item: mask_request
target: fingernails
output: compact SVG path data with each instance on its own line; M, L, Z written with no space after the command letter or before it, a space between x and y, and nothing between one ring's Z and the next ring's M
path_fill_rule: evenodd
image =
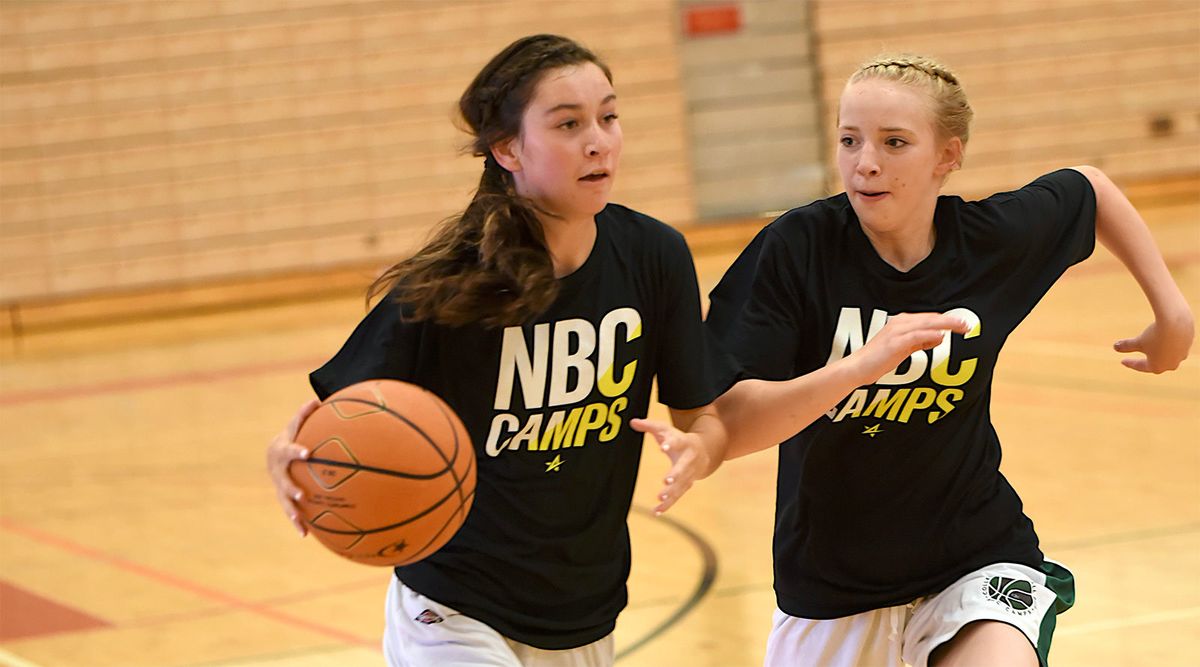
M293 494L293 499L297 501L299 501L303 499L303 493L299 491L298 491Z
M675 480L675 478L670 476L665 479L667 484L673 484Z
M300 454L301 458L303 458L307 459L309 456L309 450L305 449L303 450L302 450Z
M660 500L665 501L668 499L668 494L664 492L659 496Z
M661 447L662 451L666 452L670 450L670 446L667 444L663 444Z

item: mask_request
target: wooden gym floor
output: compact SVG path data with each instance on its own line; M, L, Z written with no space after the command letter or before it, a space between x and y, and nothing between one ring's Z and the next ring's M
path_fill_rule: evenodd
M0 337L0 663L17 667L241 667L378 665L382 598L389 572L344 562L294 534L277 507L262 466L266 441L309 394L304 373L334 351L363 312L360 294L343 292L338 296L242 309L42 331ZM1011 340L996 379L994 415L1005 446L1004 470L1021 494L1049 555L1075 570L1079 604L1060 621L1053 654L1056 667L1197 665L1200 661L1200 366L1195 358L1174 374L1146 377L1123 368L1109 346L1114 339L1135 334L1149 322L1149 312L1134 283L1105 251L1067 274ZM664 522L637 508L631 517L635 556L630 605L619 621L620 667L760 665L773 602L770 557L775 457L765 452L730 463L692 491ZM1142 208L1195 310L1200 311L1200 199ZM695 243L704 290L710 288L740 246L732 243ZM665 462L654 449L647 451L635 505L649 507Z

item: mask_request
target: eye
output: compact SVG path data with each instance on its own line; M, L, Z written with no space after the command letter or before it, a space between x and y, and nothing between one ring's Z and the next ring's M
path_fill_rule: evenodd
M843 146L848 147L852 147L856 142L855 138L850 136L843 136L839 138L839 143Z
M570 130L576 128L579 124L576 120L572 119L567 119L556 126L562 129Z
M617 120L620 117L615 113L609 113L604 115L603 120L607 123L611 123Z
M901 138L897 137L891 137L886 140L886 145L892 148L899 148L903 146L908 144L908 142Z

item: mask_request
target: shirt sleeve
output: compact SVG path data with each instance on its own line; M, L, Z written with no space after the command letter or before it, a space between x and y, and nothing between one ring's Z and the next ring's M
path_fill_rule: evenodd
M359 324L334 357L309 375L310 382L318 397L323 400L340 389L362 381L381 378L411 381L415 369L417 352L423 327L418 323L407 321L403 314L401 305L394 299L394 292L381 300Z
M1074 169L1062 169L1043 176L1011 194L1011 198L1001 203L1002 219L1001 233L1012 235L1016 242L1014 248L1023 263L1031 270L1047 269L1056 276L1069 267L1089 257L1095 247L1095 225L1096 207L1095 194L1090 182L1084 174Z
M697 276L691 253L682 235L672 230L664 246L656 283L665 286L659 296L665 305L660 309L660 333L657 343L659 402L676 409L693 409L710 404L730 387L736 378L736 367L714 342L702 322Z
M801 332L802 304L797 260L778 231L770 226L760 232L735 261L709 296L711 304L706 324L724 350L738 365L741 377L775 380L789 379L795 376Z

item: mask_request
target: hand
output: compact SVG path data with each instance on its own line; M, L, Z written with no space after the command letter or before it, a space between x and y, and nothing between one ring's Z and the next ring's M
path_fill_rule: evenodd
M654 510L656 515L661 514L669 509L685 493L689 490L695 480L705 477L711 473L713 467L710 454L703 445L698 435L682 431L664 423L637 418L630 420L630 425L635 431L651 434L673 464L663 481L664 486L658 497L659 503Z
M862 385L872 383L896 368L916 351L932 349L943 341L947 332L966 334L970 328L966 321L958 317L932 313L902 313L889 318L884 327L861 348L847 358L858 361L863 377Z
M1137 337L1118 340L1113 347L1119 353L1142 353L1145 357L1123 358L1120 362L1125 366L1136 371L1158 374L1176 369L1187 356L1194 337L1194 324L1189 312L1187 317L1180 317L1173 321L1157 320L1151 324Z
M302 423L321 405L317 399L311 399L303 405L292 418L286 427L272 439L267 449L267 471L275 485L277 498L285 513L302 536L307 535L307 530L302 519L296 502L303 498L303 492L295 485L288 472L290 464L294 461L307 459L310 452L294 441Z

